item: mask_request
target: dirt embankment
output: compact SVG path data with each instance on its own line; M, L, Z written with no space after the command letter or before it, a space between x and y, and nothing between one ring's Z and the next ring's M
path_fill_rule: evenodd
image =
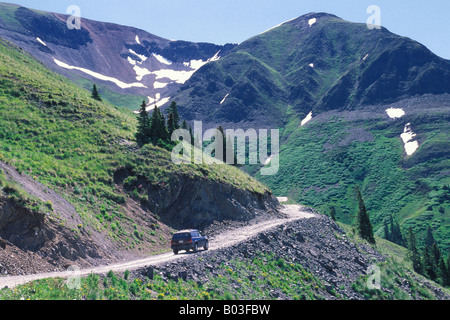
M10 198L0 197L0 275L17 275L59 270L75 263L84 266L90 265L101 258L98 252L100 251L97 245L89 240L86 234L78 235L63 226L49 222L45 215L31 210Z
M136 177L135 184L146 191L147 201L141 203L143 209L159 216L160 220L166 224L176 229L194 228L203 229L218 221L248 221L260 216L276 217L279 213L280 205L277 199L269 192L260 194L241 189L230 185L207 179L193 178L186 175L173 176L170 185L163 188L155 187L143 177ZM134 173L129 169L124 168L116 172L114 180L119 189L125 189L124 182L128 177L135 177Z
M147 232L138 249L121 248L120 243L109 238L105 232L100 232L84 224L74 206L57 192L36 181L24 173L19 173L10 165L0 162L0 168L6 175L8 179L15 182L28 194L44 201L51 201L57 220L33 211L6 197L0 198L0 275L16 275L33 274L66 270L68 266L75 265L82 268L86 268L142 258L149 254L169 250L172 229L199 228L221 232L224 225L238 226L252 220L279 218L279 203L270 193L260 195L208 180L194 180L183 177L169 189L156 189L148 188L149 201L145 204L129 197L123 207L129 219L141 227L142 231ZM126 175L116 177L118 192L123 188L122 182ZM125 230L132 233L132 223ZM155 225L158 229L155 233Z

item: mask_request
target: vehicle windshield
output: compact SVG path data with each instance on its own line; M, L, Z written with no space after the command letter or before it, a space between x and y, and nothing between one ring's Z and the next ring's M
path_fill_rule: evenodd
M174 234L173 237L174 240L185 239L190 238L190 233L176 233L178 234Z

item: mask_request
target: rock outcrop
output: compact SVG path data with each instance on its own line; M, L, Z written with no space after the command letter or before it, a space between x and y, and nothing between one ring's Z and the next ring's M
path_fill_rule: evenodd
M169 185L164 187L155 187L139 176L134 184L142 186L146 191L147 200L141 203L143 208L159 216L160 220L166 224L176 229L193 228L204 228L215 222L227 220L240 221L247 221L262 215L277 215L280 204L271 192L257 193L212 180L208 179L193 178L183 175L177 175ZM134 173L124 169L115 173L115 180L118 186L122 186L125 179Z
M78 234L61 225L51 222L45 214L31 210L15 200L7 197L0 197L0 275L20 275L60 270L71 265L88 266L101 261L100 250L97 244L90 241L86 234Z

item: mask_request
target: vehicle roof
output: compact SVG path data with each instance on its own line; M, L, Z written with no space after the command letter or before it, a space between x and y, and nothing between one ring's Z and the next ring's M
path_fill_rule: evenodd
M188 233L194 231L199 231L196 229L187 229L185 230L181 230L175 233L175 234L184 233Z

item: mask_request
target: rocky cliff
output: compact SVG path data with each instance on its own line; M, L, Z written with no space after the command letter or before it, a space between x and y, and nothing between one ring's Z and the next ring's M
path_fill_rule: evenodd
M142 208L159 216L162 222L176 229L193 228L204 228L217 221L229 220L240 221L247 221L262 215L278 215L279 202L269 190L262 194L243 189L213 180L181 175L174 176L170 184L164 187L156 187L152 185L143 177L137 177L132 186L124 185L124 181L135 173L126 169L116 171L115 180L119 187L132 189L136 186L141 186L145 189L146 200L141 202Z
M67 228L52 221L44 214L31 210L15 200L8 197L0 197L0 275L19 275L60 270L71 265L85 266L92 265L95 261L100 262L103 254L97 244L89 240L87 234L77 234Z

